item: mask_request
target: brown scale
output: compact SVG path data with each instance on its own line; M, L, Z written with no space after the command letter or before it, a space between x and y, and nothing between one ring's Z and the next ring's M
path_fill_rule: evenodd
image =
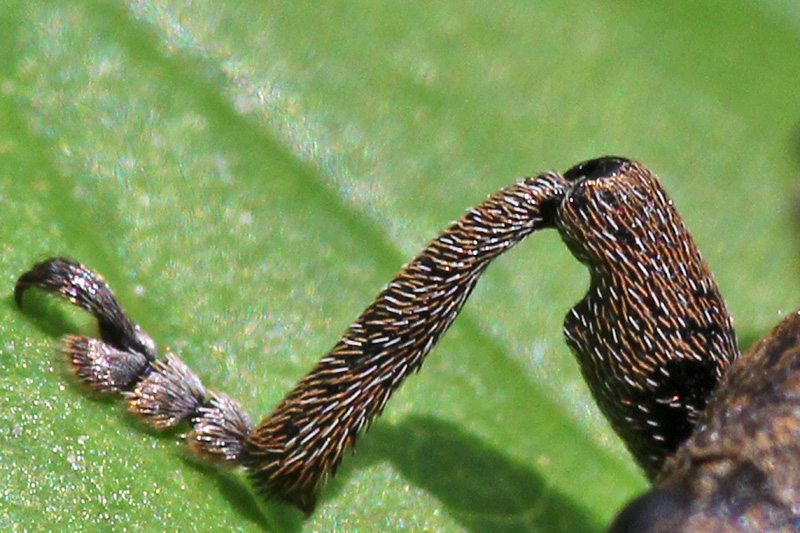
M621 512L611 527L611 533L768 532L795 532L800 530L800 311L791 314L771 332L740 357L723 378L704 412L700 414L695 432L664 465L656 480L654 488L632 502Z
M688 435L711 390L738 353L730 318L714 281L678 215L650 171L636 162L608 157L582 163L564 174L544 173L497 192L442 233L387 286L331 350L255 429L236 401L207 391L197 377L172 353L164 361L156 360L155 344L126 314L100 276L74 261L57 257L36 265L19 279L15 293L18 304L29 286L56 292L96 315L102 339L69 336L65 345L77 377L99 392L123 392L132 411L159 429L187 420L194 426L187 438L190 449L207 457L246 467L259 490L311 512L322 482L334 473L344 453L384 407L389 397L421 363L455 318L489 262L536 230L556 227L575 256L590 267L590 293L566 316L566 338L600 407L650 477Z
M610 159L581 164L564 174L571 186L558 211L557 224L561 236L574 255L591 269L591 290L567 315L563 331L599 406L651 480L656 475L666 456L688 437L712 390L739 352L729 312L714 279L685 226L654 175L639 163Z

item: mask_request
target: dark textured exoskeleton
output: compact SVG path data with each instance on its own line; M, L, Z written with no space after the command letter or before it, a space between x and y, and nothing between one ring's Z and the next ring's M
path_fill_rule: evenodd
M577 166L564 174L570 185L556 217L561 236L574 255L591 269L591 290L568 314L565 323L566 338L602 411L652 480L668 454L689 436L698 415L722 375L739 354L731 318L714 279L685 226L653 174L639 164L608 158Z
M625 511L615 525L621 532L642 524L661 524L662 509L676 509L669 522L691 529L686 501L707 499L709 509L729 504L731 517L742 508L736 495L716 493L709 500L707 485L731 480L715 473L691 486L689 473L700 472L695 463L709 448L704 438L714 442L714 425L727 426L729 404L722 391L739 391L733 383L748 379L747 363L734 364L739 354L731 319L714 280L688 232L655 176L643 164L609 156L583 163L562 174L551 172L528 178L495 193L448 228L398 274L336 344L260 424L254 427L235 401L206 390L198 378L173 353L158 361L154 342L129 319L101 278L77 262L59 257L39 264L20 278L15 291L18 304L29 286L59 293L98 317L101 340L70 336L65 345L78 377L99 392L123 392L133 410L155 427L169 427L187 419L194 428L187 438L190 448L202 455L245 467L260 490L312 512L322 482L336 471L345 450L351 447L410 373L418 369L424 358L450 326L489 263L537 229L555 228L576 258L589 267L592 283L586 296L566 315L566 339L600 408L657 488ZM784 503L800 501L790 489L775 485ZM727 380L710 409L705 408L723 376ZM764 428L764 432L788 430L788 422ZM784 504L777 519L788 520ZM704 422L682 448L700 419ZM795 346L788 341L778 347L786 351Z
M616 533L653 532L800 531L800 310L789 316L741 357L724 377L705 411L700 414L695 432L664 465L652 490L629 504L618 517L611 529Z

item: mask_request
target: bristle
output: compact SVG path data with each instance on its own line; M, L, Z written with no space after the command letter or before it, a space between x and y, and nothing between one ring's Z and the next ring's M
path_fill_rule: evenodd
M68 335L63 339L62 350L70 358L71 368L75 376L94 391L101 393L118 393L127 389L144 373L149 364L147 360L143 355L132 352L123 352L116 349L99 340L76 335Z
M195 454L215 462L234 463L241 459L245 442L252 429L252 423L248 415L244 412L239 403L225 395L215 393L197 412L192 419L193 431L186 436L186 444Z
M202 405L206 394L206 390L199 378L172 352L167 352L165 361L157 361L153 363L151 372L137 383L133 390L125 393L130 411L141 416L146 423L158 429L163 429L174 426L194 415Z

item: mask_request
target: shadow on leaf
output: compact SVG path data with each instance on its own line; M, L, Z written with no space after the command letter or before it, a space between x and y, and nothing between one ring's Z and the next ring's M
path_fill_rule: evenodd
M452 516L472 532L555 531L600 531L601 527L588 512L560 493L549 487L540 474L499 452L454 424L428 417L411 417L401 423L392 426L382 423L375 424L358 449L358 461L348 462L342 467L345 471L363 466L367 462L389 461L412 484L425 490L438 499ZM347 471L337 479L348 479ZM328 488L336 491L337 482Z
M69 333L82 333L87 329L85 324L94 323L86 312L71 307L68 303L59 300L51 295L45 294L37 290L28 290L24 297L24 309L19 309L11 294L3 301L12 313L19 313L32 323L47 336L58 339ZM83 324L80 320L81 316L85 319Z
M297 533L302 529L303 513L292 507L273 500L259 501L260 497L252 491L247 482L233 472L190 456L186 456L185 460L195 468L212 479L223 498L235 509L244 520L259 526L262 530L272 532Z

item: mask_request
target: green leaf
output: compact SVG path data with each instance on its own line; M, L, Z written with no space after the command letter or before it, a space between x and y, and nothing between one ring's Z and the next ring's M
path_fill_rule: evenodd
M639 158L660 174L709 261L732 308L743 345L751 342L798 305L796 213L800 104L800 13L791 1L652 2L324 2L134 2L5 0L0 7L0 225L5 295L0 306L0 529L7 530L88 530L461 531L599 531L646 483L595 408L560 334L561 318L587 287L587 276L554 234L536 235L491 267L464 312L421 370L402 388L324 493L319 508L309 519L277 503L259 503L242 476L188 461L175 434L155 435L138 424L119 403L94 399L73 381L54 347L60 334L90 327L79 313L40 297L23 314L10 298L16 277L36 261L52 255L72 255L103 274L133 317L163 346L170 346L214 389L238 398L258 420L312 366L399 268L462 211L519 177L609 153Z

